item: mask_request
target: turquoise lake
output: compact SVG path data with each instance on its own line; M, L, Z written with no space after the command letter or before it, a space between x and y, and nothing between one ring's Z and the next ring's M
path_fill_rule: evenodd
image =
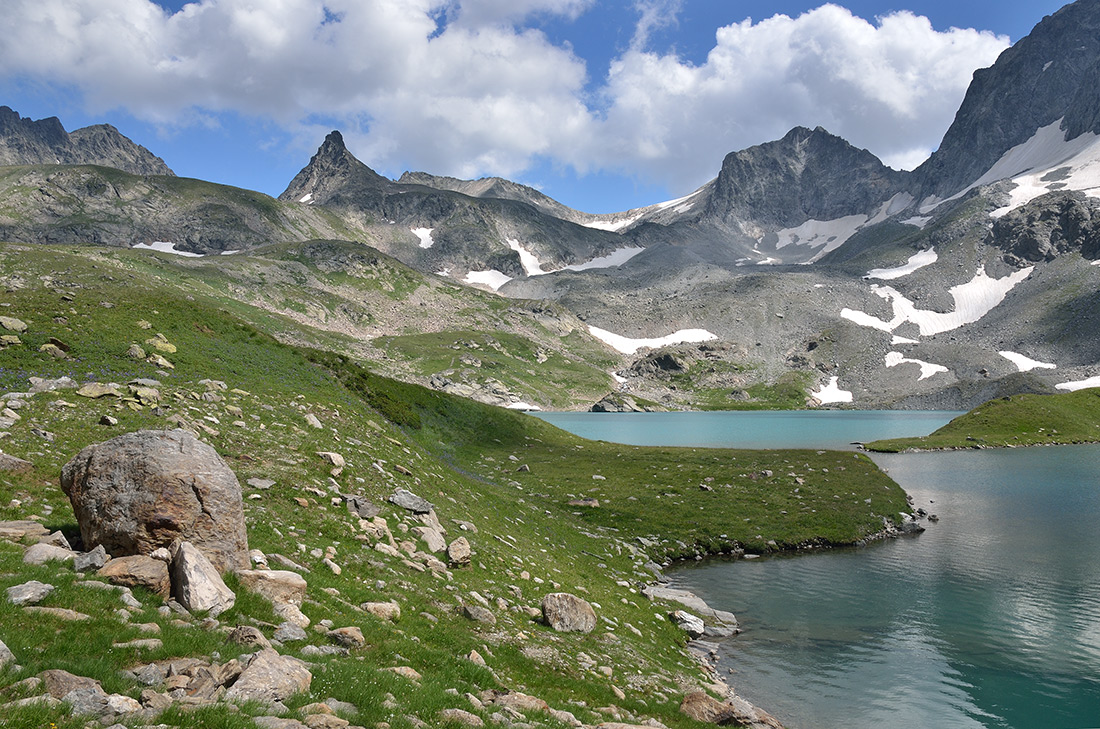
M709 560L669 572L672 585L693 590L715 607L736 613L745 632L721 644L721 672L738 693L776 715L789 729L869 729L900 724L922 728L1082 729L1100 726L1100 445L872 456L920 505L941 518L918 537L820 553L736 561ZM760 413L676 413L686 432L715 427L715 415L730 419L720 427L734 433L753 431L754 447L841 447L852 440L868 440L879 435L856 435L869 420L889 435L922 435L946 421L955 413L894 413L898 423L880 413L791 413L789 427L781 425L787 413L770 413L767 426L781 437L760 439ZM557 414L545 418L585 436L621 442L619 414L591 414L584 430L555 420ZM719 444L713 435L694 441L656 417L651 443L746 446L739 438ZM641 424L628 424L631 440ZM818 439L805 432L820 427ZM697 414L705 424L691 423Z

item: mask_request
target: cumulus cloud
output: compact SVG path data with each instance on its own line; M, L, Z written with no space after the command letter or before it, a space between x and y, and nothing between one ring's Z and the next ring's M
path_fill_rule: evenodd
M149 0L5 0L5 18L16 31L0 35L0 77L78 89L92 113L118 108L161 125L213 122L225 111L270 121L317 141L331 123L342 127L354 153L381 170L413 168L467 177L488 174L516 176L538 159L584 171L611 168L685 190L714 176L725 153L779 137L794 125L823 126L895 164L911 166L935 147L957 108L974 69L992 63L1008 40L972 30L935 31L926 19L903 11L868 22L833 4L793 18L782 16L720 28L705 63L693 64L674 54L646 48L651 31L674 23L680 0L637 0L638 21L631 45L608 68L592 69L567 46L553 43L528 20L548 15L580 20L595 0L199 0L171 14Z
M780 137L793 126L822 126L899 167L913 167L936 148L961 102L974 70L991 64L1008 45L1007 38L972 30L935 31L927 19L902 10L882 17L871 23L832 3L794 18L780 15L754 24L749 20L718 29L715 44L703 64L693 65L675 55L632 49L613 62L606 80L607 110L599 145L587 149L585 157L609 165L626 158L633 169L691 186L712 177L725 153Z

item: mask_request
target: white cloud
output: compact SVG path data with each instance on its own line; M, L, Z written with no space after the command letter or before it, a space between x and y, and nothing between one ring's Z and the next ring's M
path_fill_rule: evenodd
M782 16L720 28L705 63L694 65L673 54L645 50L650 31L674 23L680 0L638 0L634 43L607 68L589 69L568 45L557 45L524 22L536 15L578 19L595 0L200 0L171 15L149 0L5 0L5 21L17 31L0 35L0 78L78 89L92 114L119 108L164 126L214 122L225 112L270 120L315 142L334 123L341 127L352 150L368 164L382 170L420 169L466 177L488 174L516 176L540 159L586 171L613 168L679 189L691 189L714 175L725 153L780 137L794 125L823 126L887 160L911 166L939 143L975 68L991 64L1008 40L969 30L934 31L927 20L905 12L886 15L872 24L832 4L793 18Z
M972 30L935 31L928 20L905 11L885 15L872 24L831 3L795 18L781 15L756 23L749 20L718 29L715 45L704 62L696 66L674 55L631 49L611 64L605 93L610 101L605 131L587 152L609 165L619 158L654 177L672 175L685 188L715 175L721 158L728 152L780 137L793 126L822 126L892 163L912 167L937 147L963 97L975 69L990 65L1008 44L1008 39Z

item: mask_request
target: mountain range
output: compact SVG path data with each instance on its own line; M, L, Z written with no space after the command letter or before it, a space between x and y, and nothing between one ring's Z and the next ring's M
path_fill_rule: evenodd
M755 407L850 404L857 407L968 408L992 397L1100 384L1100 216L1095 198L1100 182L1100 1L1078 0L1047 18L974 79L938 150L914 172L897 171L824 129L795 128L781 139L727 154L715 179L683 198L617 214L596 216L569 208L533 189L498 177L467 181L411 171L391 181L352 156L335 130L277 200L258 193L173 177L164 162L106 125L66 133L59 120L29 121L0 106L0 236L11 241L153 247L178 253L262 261L274 246L296 246L310 266L344 259L310 240L352 241L400 261L417 290L436 291L464 284L496 292L457 316L438 296L416 301L433 316L375 315L391 328L361 325L329 305L317 326L344 327L349 336L370 341L356 351L390 373L493 402L560 407L589 407L598 385L556 401L529 383L543 376L551 355L579 364L605 385L613 407ZM398 347L395 339L431 334L442 350L495 332L527 337L538 357L502 380L474 353L465 366L432 348ZM283 296L282 304L242 284L238 295L293 317L303 304ZM547 315L557 323L537 336L528 323ZM518 321L496 315L497 301L524 313Z

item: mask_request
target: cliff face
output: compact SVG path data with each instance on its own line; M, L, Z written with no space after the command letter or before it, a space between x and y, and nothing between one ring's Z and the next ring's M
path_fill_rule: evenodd
M1037 130L1061 119L1069 140L1087 131L1100 131L1100 14L1100 4L1092 0L1078 0L1042 20L1030 34L1002 53L994 65L977 71L961 106L938 151L915 172L925 193L945 197L956 193L980 177L1009 149L1028 140Z
M144 147L133 142L111 125L104 124L87 127L68 133L56 117L39 120L24 118L7 106L0 106L0 166L48 164L106 166L141 175L174 175L164 161Z

